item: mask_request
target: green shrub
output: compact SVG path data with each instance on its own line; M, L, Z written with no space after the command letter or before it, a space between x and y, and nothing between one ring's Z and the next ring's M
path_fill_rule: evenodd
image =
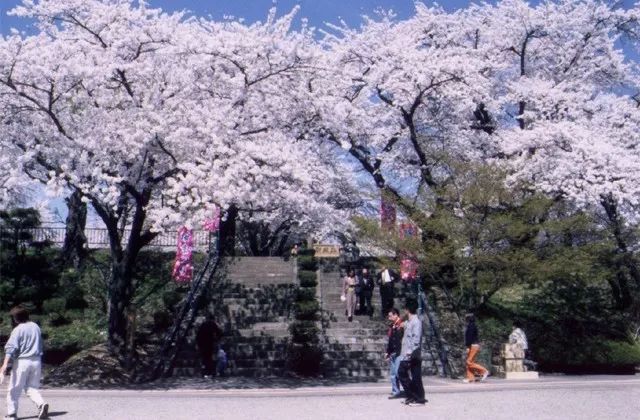
M66 300L66 309L84 309L88 307L87 302L84 297L84 291L81 286L81 276L79 272L73 269L69 269L62 273L60 280L60 289L61 294Z
M299 301L315 301L316 295L316 291L315 287L301 287L297 289L296 294L296 300Z
M318 374L320 370L320 365L322 358L322 350L318 347L319 339L319 330L315 323L320 309L320 305L316 298L317 275L318 263L314 256L314 250L304 250L298 253L298 277L300 285L296 292L296 300L294 304L295 321L289 325L289 330L291 337L291 343L288 350L288 368L301 375L309 376Z
M76 320L64 326L50 327L43 325L43 335L45 335L45 352L52 349L67 348L76 348L80 350L88 348L105 341L106 336L103 331L96 326L94 322L90 321Z
M67 300L63 297L58 297L56 298L52 298L44 301L42 306L44 314L63 314L67 306Z
M627 365L640 366L640 343L632 343L624 341L605 341L601 343L604 350L600 355L595 357L596 362L606 364L617 366L620 365Z
M298 277L300 281L300 283L307 282L316 281L317 279L317 275L315 271L304 270L300 270L299 272L298 270Z
M301 280L300 283L300 287L307 288L314 288L316 287L318 283L317 280L313 279L308 279L304 280Z
M316 320L318 311L320 310L319 303L315 300L311 301L299 301L294 304L294 308L297 320Z
M534 359L539 363L541 370L571 373L604 373L617 371L619 367L631 367L637 362L638 348L624 341L627 337L625 319L614 307L605 288L573 279L551 282L542 288L536 295L525 298L523 307L526 312L525 330Z
M306 320L299 320L293 322L289 327L289 331L291 335L292 342L300 344L305 343L317 343L318 339L317 337L319 330L314 321Z
M317 269L317 260L312 256L302 256L298 257L298 266L300 270L316 271Z
M315 249L311 248L303 248L298 251L298 256L309 256L314 257L315 255Z

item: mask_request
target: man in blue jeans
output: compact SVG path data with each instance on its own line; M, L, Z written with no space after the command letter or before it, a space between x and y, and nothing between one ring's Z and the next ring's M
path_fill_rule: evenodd
M408 300L405 306L405 313L409 318L404 324L404 333L402 341L401 358L400 366L398 372L399 377L406 394L406 400L403 402L408 405L423 405L427 402L422 381L421 361L422 329L422 322L416 314L418 306L416 300Z
M391 308L388 313L387 317L390 322L390 326L388 332L388 341L385 360L389 361L390 367L390 377L392 389L392 393L389 399L401 398L405 395L400 391L400 382L398 376L398 371L401 359L401 347L403 335L403 324L399 312L396 308Z

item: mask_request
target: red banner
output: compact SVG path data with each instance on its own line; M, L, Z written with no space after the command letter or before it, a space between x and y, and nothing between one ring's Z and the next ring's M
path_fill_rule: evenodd
M178 232L176 257L173 269L172 275L175 281L182 283L191 281L193 273L192 257L193 251L193 234L191 230L185 227L181 227Z

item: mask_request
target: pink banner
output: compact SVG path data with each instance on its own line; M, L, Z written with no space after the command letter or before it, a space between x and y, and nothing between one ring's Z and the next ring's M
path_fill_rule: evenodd
M176 282L183 283L191 281L193 272L192 258L193 250L193 234L191 230L185 227L181 227L178 232L176 257L173 269L172 275Z

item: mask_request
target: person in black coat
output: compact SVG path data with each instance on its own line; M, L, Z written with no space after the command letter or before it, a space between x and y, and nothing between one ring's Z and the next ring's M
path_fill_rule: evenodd
M362 268L362 274L359 278L359 288L360 292L359 296L360 304L360 313L366 315L373 316L372 298L375 284L373 279L366 268Z

